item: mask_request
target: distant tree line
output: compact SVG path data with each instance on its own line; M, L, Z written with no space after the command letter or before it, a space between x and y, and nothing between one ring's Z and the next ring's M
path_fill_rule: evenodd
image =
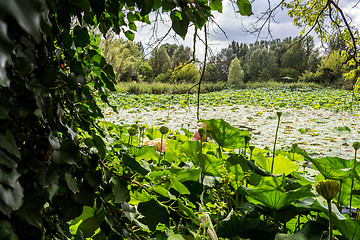
M345 54L346 47L342 40L335 36L322 54L316 45L312 36L307 36L300 41L300 37L280 39L268 41L257 41L251 44L240 43L233 41L229 46L210 58L205 70L205 81L214 83L219 82L226 82L235 86L240 86L247 82L266 81L271 80L289 82L302 81L323 84L344 84L342 77L343 73L347 71ZM192 52L190 48L180 45L166 43L154 49L149 58L145 58L143 47L141 43L135 43L118 38L114 34L110 34L100 41L100 46L107 61L113 65L117 81L126 82L135 81L180 83L187 82L197 82L200 78L200 71L192 61Z

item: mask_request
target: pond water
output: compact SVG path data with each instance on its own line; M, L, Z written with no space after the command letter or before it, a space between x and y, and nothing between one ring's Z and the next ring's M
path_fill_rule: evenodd
M205 119L217 119L221 118L228 122L235 127L248 128L251 134L251 144L261 148L268 148L272 149L274 140L277 122L277 117L276 112L281 110L282 114L281 121L278 135L277 148L290 148L293 143L296 143L314 157L333 156L339 157L347 159L353 158L354 152L352 145L354 141L360 141L360 128L358 123L360 112L334 112L320 109L316 110L309 108L296 109L290 108L270 108L253 106L239 105L234 105L230 106L200 107L200 118ZM135 122L142 124L157 126L165 125L172 130L179 130L183 128L193 131L197 129L196 111L196 107L186 108L180 105L172 105L169 109L165 110L155 109L151 107L147 107L124 109L119 109L117 114L113 112L110 108L106 108L104 112L106 120L121 124L131 124Z

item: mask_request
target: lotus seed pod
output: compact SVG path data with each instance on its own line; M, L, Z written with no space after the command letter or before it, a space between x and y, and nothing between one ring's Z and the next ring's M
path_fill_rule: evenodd
M255 148L255 146L249 146L250 151L252 152Z
M139 128L138 124L135 123L130 126L131 127L132 127L136 129L137 131Z
M315 186L316 191L323 197L327 200L332 200L337 195L340 190L340 184L337 182L333 180L322 180L318 182L317 182Z
M169 129L165 126L161 126L160 128L160 132L163 134L167 134L169 131Z
M276 112L276 113L279 119L282 115L282 112Z
M136 135L137 133L137 129L133 127L129 127L128 130L129 135Z
M358 150L360 147L360 143L358 142L354 142L353 144L353 148L356 150Z
M244 136L245 143L248 144L250 142L251 138L250 136Z
M207 130L203 128L199 128L198 131L199 134L201 138L205 136L207 132Z
M295 149L298 147L298 144L294 143L293 145L292 143L292 148Z

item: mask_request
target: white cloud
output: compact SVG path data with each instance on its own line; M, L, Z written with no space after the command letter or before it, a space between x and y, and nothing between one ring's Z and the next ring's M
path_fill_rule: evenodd
M270 26L271 36L269 34L267 24L259 35L250 33L245 29L250 29L268 8L268 0L257 0L252 3L253 15L249 17L241 15L235 12L237 7L232 4L229 0L223 0L223 13L214 12L214 19L217 24L209 23L208 28L209 34L208 43L214 53L219 52L222 48L226 48L233 40L240 43L253 43L258 38L258 40L271 40L271 37L275 39L279 38L282 39L289 36L294 37L299 35L302 29L299 29L292 24L292 20L287 14L286 9L278 8L274 13L274 18L271 22ZM135 37L136 42L141 41L144 46L149 46L147 53L158 43L155 41L165 36L171 26L171 22L169 17L169 13L161 14L162 19L158 22L158 26L154 29L153 26L146 26L138 30ZM185 40L179 37L172 30L167 37L163 39L162 43L172 43L181 44L193 48L193 40L194 28L190 27ZM351 4L345 2L342 7L344 11L351 17L355 26L360 24L359 8L354 6L356 2L352 0ZM197 38L196 50L197 56L201 61L205 52L203 43ZM271 1L271 7L276 6L279 2ZM151 20L155 20L155 14L151 14ZM263 22L259 21L257 26L260 26ZM200 34L204 40L203 33L198 33Z

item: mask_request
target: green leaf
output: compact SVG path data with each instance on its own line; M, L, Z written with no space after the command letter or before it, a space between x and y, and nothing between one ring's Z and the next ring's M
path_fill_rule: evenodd
M351 169L349 165L348 166L349 161L336 157L323 157L325 158L315 159L311 159L311 161L318 171L320 171L322 175L323 174L325 178L330 179L337 180L341 180L345 178L347 178L351 176L357 176L357 174Z
M325 226L317 222L312 221L308 221L304 226L299 232L293 234L289 234L279 233L276 235L275 240L327 240L328 236L323 234L323 232L327 230Z
M144 176L147 175L147 174L149 171L142 167L136 160L132 158L128 155L123 155L122 161L124 162L125 166L126 166L133 170L133 171L138 173Z
M73 164L79 160L80 156L79 148L77 144L73 143L75 142L70 139L68 139L61 143L61 146L59 150L55 150L52 155L52 159L55 163L59 164L63 164L65 163L69 164Z
M0 0L0 12L10 14L17 21L21 28L29 34L38 42L40 41L40 21L42 9L41 5L41 1L37 0L27 0L29 1L15 0L10 1L4 0Z
M109 80L107 76L102 72L101 75L101 80L105 83L106 87L112 91L116 91L115 87L113 82Z
M101 158L105 158L106 154L106 146L103 140L100 136L96 135L94 135L92 141L93 139L93 142L98 151L99 154Z
M210 3L210 8L213 10L215 10L219 12L220 13L222 13L222 1L220 0L211 0Z
M29 224L40 229L42 229L43 225L42 221L41 210L44 204L42 200L38 198L38 197L37 193L33 192L35 193L26 194L24 203L21 207L15 214L19 216L23 219Z
M141 10L140 14L143 16L144 16L150 13L152 9L154 4L154 0L142 0L137 2L142 2Z
M167 240L185 240L181 234L176 234L172 231L174 230L170 230L169 232L168 230L168 236Z
M10 169L6 168L1 165L0 166L0 184L6 185L13 188L15 187L18 179L21 175L15 170L17 169Z
M129 150L129 154L133 156L138 160L145 160L145 161L158 159L159 156L158 155L156 152L155 148L146 145L140 148L136 147L130 147Z
M4 185L0 184L0 204L4 203L7 207L13 211L15 211L19 209L23 203L24 191L22 187L19 182L15 182L15 187L5 187ZM5 212L3 213L7 215Z
M261 204L271 209L278 210L290 204L296 200L312 196L316 196L308 190L312 186L307 186L298 190L285 192L277 189L250 189L246 191L248 195L246 196L247 200L256 204Z
M152 199L148 193L144 190L141 192L138 191L130 192L131 199L128 204L137 205L141 202L146 202L152 200Z
M237 0L237 2L236 3L239 8L239 11L238 11L241 15L246 16L251 16L253 14L252 9L251 2L250 4L249 0Z
M84 11L89 10L90 6L89 0L79 0L79 5Z
M70 173L66 172L64 176L65 176L65 180L67 184L67 185L69 188L71 190L75 193L79 191L78 182L74 179Z
M350 240L356 240L360 239L360 220L355 219L351 219L339 220L335 219L334 221L336 226L344 238Z
M90 44L90 38L88 32L89 31L85 28L82 28L78 26L76 26L73 31L74 41L75 44L80 47L85 47Z
M297 171L298 167L297 167L296 163L287 158L283 155L280 154L274 158L273 174L283 174L287 175L295 171ZM269 172L271 171L272 159L272 157L265 157L261 151L254 155L253 154L253 159L256 163L259 166L265 170Z
M184 39L187 33L189 24L189 20L185 19L181 20L172 20L172 28L178 35Z
M131 41L133 41L135 37L135 35L132 31L128 30L129 31L125 31L124 33L127 39Z
M150 230L154 231L156 230L156 226L160 223L168 224L169 222L169 214L165 208L156 201L156 200L152 199L151 201L143 202L139 203L138 208L139 212L143 215L145 216L143 220Z
M115 197L115 199L114 203L119 203L128 202L130 199L130 195L129 191L127 187L127 183L123 180L112 177L111 181L112 183L112 191Z
M176 4L172 1L162 1L162 8L164 12L168 12L172 10L176 7Z
M92 216L94 217L87 218L86 220L82 221L80 225L78 226L77 231L78 232L81 232L81 236L82 235L84 238L89 238L93 235L94 235L96 230L100 228L100 226L98 220L96 216ZM79 233L76 234L79 235L80 235Z
M200 167L200 170L205 174L213 176L217 176L217 175L221 174L220 168L221 162L221 160L211 155L207 154L200 154L200 145L198 141L189 141L184 143L183 143L180 148L183 153L187 156L194 165Z
M275 228L273 224L267 224L265 221L248 217L242 217L233 215L227 220L221 221L218 227L218 235L225 238L232 239L236 239L240 238L247 239L273 239L276 233Z
M156 138L161 138L162 135L160 131L154 127L149 127L151 128L146 128L145 131L145 135L151 140L158 139Z
M8 154L4 152L0 149L0 164L9 168L12 169L16 168L18 165L18 163L9 156L8 155Z
M178 181L175 177L171 176L170 178L171 186L177 191L181 194L190 194L189 190L184 186L186 185L184 185Z
M7 129L4 135L0 133L0 147L5 150L12 155L19 159L20 159L21 155L18 147L17 146L15 138L11 131L8 129Z
M154 189L154 191L161 195L165 197L169 197L169 191L164 188L165 187L160 186L156 186Z
M18 238L14 232L12 228L12 226L10 222L8 221L0 220L0 240L18 240Z
M10 81L7 76L6 71L6 63L8 59L10 56L12 49L11 42L7 35L7 26L4 22L0 21L0 45L2 46L0 50L0 86L5 87L9 87L10 85ZM1 113L4 111L0 110L0 119L2 115L3 116L5 116ZM5 2L4 0L1 2Z
M210 132L210 133L212 137L221 147L235 149L243 147L245 143L244 138L244 136L248 136L250 135L248 131L238 129L238 128L232 126L228 123L226 122L222 119L212 119L210 120L203 120L203 122L206 126L207 131Z

